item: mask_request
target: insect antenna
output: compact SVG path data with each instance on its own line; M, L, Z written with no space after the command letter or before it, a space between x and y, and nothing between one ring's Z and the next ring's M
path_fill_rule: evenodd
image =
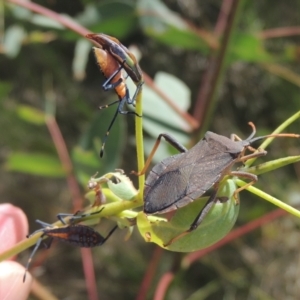
M258 137L247 140L249 143L250 144L251 144L256 141L268 138L277 137L287 137L296 138L300 138L300 135L299 134L287 133L282 133L278 134L272 134Z
M233 136L238 140L240 140L245 147L249 146L253 143L259 140L275 137L285 137L296 138L300 138L300 134L286 133L271 134L267 135L258 137L254 137L256 133L256 129L255 125L251 122L247 123L251 126L253 131L252 132L248 138L244 140L242 140L235 135Z

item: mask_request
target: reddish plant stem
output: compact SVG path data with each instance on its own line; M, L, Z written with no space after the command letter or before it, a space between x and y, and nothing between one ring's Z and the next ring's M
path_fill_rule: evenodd
M154 251L153 252L152 257L148 265L148 268L141 283L139 291L137 295L136 300L143 300L147 298L147 294L154 277L159 262L163 253L163 249L159 247L155 247Z
M88 295L88 299L93 300L99 300L98 292L97 289L95 272L92 254L90 248L81 248L81 252L83 267L85 278Z
M258 36L262 39L278 38L290 36L300 35L300 27L294 26L295 27L291 27L275 28L266 30L259 33Z
M207 248L189 254L184 257L183 262L183 266L188 267L193 263L209 253L227 244L240 237L245 235L266 224L280 217L287 215L287 212L281 209L277 209L269 213L236 229L232 231L224 238L215 244Z
M215 35L218 37L222 36L224 33L228 19L229 13L230 13L233 2L233 0L223 0L219 15L214 30Z
M89 30L77 23L70 18L67 18L51 10L40 5L30 1L18 0L7 0L7 2L12 3L25 8L38 14L46 16L54 20L55 20L67 28L83 36L91 32Z
M67 180L70 191L72 195L73 209L74 212L81 210L83 201L80 190L74 172L73 165L68 152L65 142L58 125L54 117L48 114L46 118L46 123L53 141L57 150L59 158L66 173ZM88 294L90 300L98 300L98 295L95 274L91 249L85 249L81 248L81 252L83 267L87 289Z
M170 284L175 276L173 272L166 272L162 277L158 285L153 299L156 300L161 300L165 299L165 296Z
M54 117L48 115L46 118L46 123L56 149L64 170L65 170L67 179L68 186L72 196L73 205L74 213L82 209L83 198L82 200L80 189L73 171L73 166L66 146L64 140L57 123Z
M193 115L196 120L198 120L201 125L201 130L206 132L206 127L208 127L208 123L211 118L216 105L216 101L215 96L222 73L222 70L225 64L225 60L230 40L233 30L238 9L239 5L242 2L239 0L233 0L230 13L229 14L220 48L217 54L213 52L210 58L209 58L206 71L202 78L202 80L198 94L196 103Z

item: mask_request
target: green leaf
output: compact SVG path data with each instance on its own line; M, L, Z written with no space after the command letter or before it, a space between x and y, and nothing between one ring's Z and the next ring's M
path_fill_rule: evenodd
M126 200L130 200L134 198L137 194L137 191L133 185L132 181L123 173L123 170L119 170L119 171L108 173L98 178L92 177L90 180L88 185L93 187L99 184L101 184L105 183L114 194L121 199Z
M150 30L151 29L146 30L146 34L162 43L172 47L177 47L188 50L199 50L202 54L206 55L210 52L207 44L195 33L191 31L187 30L180 30L177 28L172 26L168 26L163 32L157 32Z
M137 224L140 232L147 242L152 242L168 250L182 252L189 252L194 251L208 247L223 238L231 229L235 223L239 212L239 206L233 196L236 189L236 186L233 180L227 180L224 186L218 192L218 198L228 198L226 202L221 201L216 203L204 219L200 226L195 230L166 247L164 247L164 244L188 229L206 202L208 198L202 198L189 204L178 210L169 222L161 222L151 223L143 212L139 213L137 219Z
M191 49L200 50L204 53L208 53L209 49L207 45L197 34L190 30L184 21L175 13L170 10L165 4L158 0L146 1L148 0L139 0L138 3L138 10L145 13L141 14L140 21L142 27L147 34L165 44L170 46L174 46L181 47L185 49Z
M170 10L162 1L158 0L146 1L148 0L138 0L138 7L139 11L145 12L141 16L141 21L140 19L141 25L145 28L151 28L155 31L160 31L164 30L167 24L173 25L180 29L185 29L187 28L186 24L182 20L179 15Z
M244 168L239 169L242 171L242 170L246 170L248 172L258 175L265 173L270 172L279 168L281 168L287 165L295 163L300 161L300 155L298 156L294 156L286 157L278 159L264 163L248 168L242 169Z
M236 33L233 38L233 39L228 57L228 59L231 63L239 60L251 62L272 62L275 60L273 56L266 51L263 44L263 41L258 37L249 33Z
M44 27L49 28L58 29L62 30L66 28L59 22L51 18L38 14L34 14L31 18L30 20L33 24ZM67 15L62 16L65 18L68 18L72 20L72 17L71 17Z
M12 5L11 7L10 5L10 11L15 18L21 20L30 20L33 14L29 9L16 5Z
M91 4L87 4L84 6L84 10L78 14L75 18L77 22L81 24L83 26L88 27L102 20L102 18L99 13L95 4L89 3Z
M10 57L13 58L17 56L22 46L23 41L26 36L26 33L23 27L17 25L13 25L13 26L8 27L5 33L4 44L3 46L5 50L5 54Z
M82 185L82 186L86 186L87 182L90 180L91 174L95 174L100 168L101 170L101 162L99 158L99 155L93 150L86 150L84 149L79 145L72 149L72 160L74 164L76 173L76 176L78 180ZM99 146L100 148L100 144L99 142Z
M137 22L137 17L135 7L131 1L113 1L104 1L98 4L96 8L99 16L97 22L89 25L92 32L103 32L109 35L116 36L119 40L127 36L132 32L135 31L138 25Z
M58 158L48 155L38 153L34 153L29 154L25 153L13 153L9 155L7 160L5 164L5 168L10 171L16 171L29 174L50 177L61 177L65 176L65 173L60 162Z
M72 67L74 78L78 80L83 80L85 77L85 73L86 67L88 60L89 54L91 50L91 44L85 39L80 39L76 42L75 47L74 57L73 60Z
M18 105L17 109L17 113L20 118L26 122L38 125L44 125L45 123L45 115L43 111L36 109L30 106L24 105Z
M77 152L76 163L76 170L79 172L85 172L89 169L89 173L88 177L90 177L92 173L90 168L93 164L97 171L101 173L106 173L117 168L120 164L121 158L121 154L125 146L126 138L126 126L127 118L131 118L133 116L118 114L109 136L106 142L103 159L100 159L99 155L102 144L102 141L117 109L117 104L115 105L97 112L86 130L81 136L78 148L81 152ZM115 101L119 98L115 95L108 103ZM79 154L87 155L82 161ZM105 103L101 103L102 106Z
M119 172L114 172L116 173L111 173L114 178L116 180L112 180L113 178L110 179L107 183L108 186L111 191L117 196L124 200L130 200L134 198L137 194L138 192L133 185L132 181L126 175Z
M168 130L168 133L175 136L182 143L188 142L189 138L183 131L190 131L190 125L176 112L158 95L151 89L145 86L143 90L143 102L144 120L143 124L144 128L151 136L156 138L161 132ZM155 75L154 81L158 88L162 90L169 98L173 100L177 107L183 111L187 111L190 106L191 100L191 93L188 87L180 80L174 76L164 72L159 72Z

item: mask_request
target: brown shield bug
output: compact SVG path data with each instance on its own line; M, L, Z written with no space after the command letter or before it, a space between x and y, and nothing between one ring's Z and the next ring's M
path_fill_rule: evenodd
M250 122L253 132L246 140L242 140L234 134L230 138L208 131L202 140L189 150L180 144L171 136L167 134L160 134L146 162L144 169L140 172L134 174L141 175L145 173L159 144L162 137L173 146L182 153L166 158L152 168L146 180L144 192L144 212L147 214L159 214L169 212L184 206L197 199L212 187L213 189L212 193L204 206L187 230L167 242L164 246L168 246L181 237L197 228L215 203L219 184L225 175L244 177L251 180L247 185L235 191L235 195L247 187L253 184L257 181L257 176L248 172L238 171L230 171L233 165L239 162L243 163L249 159L266 155L268 153L263 150L256 150L250 146L253 142L270 137L288 137L299 138L300 135L294 134L274 134L258 137L254 137L256 130L254 124ZM245 155L247 149L251 151L251 154Z

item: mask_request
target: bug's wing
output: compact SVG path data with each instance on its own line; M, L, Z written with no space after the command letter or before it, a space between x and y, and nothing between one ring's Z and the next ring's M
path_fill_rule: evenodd
M147 178L144 194L145 203L144 206L144 211L149 214L160 213L164 213L186 205L192 201L198 198L216 183L220 178L223 170L230 165L232 161L232 157L229 153L225 153L215 148L211 148L205 140L201 140L198 144L187 152L173 156L164 160L153 168Z

